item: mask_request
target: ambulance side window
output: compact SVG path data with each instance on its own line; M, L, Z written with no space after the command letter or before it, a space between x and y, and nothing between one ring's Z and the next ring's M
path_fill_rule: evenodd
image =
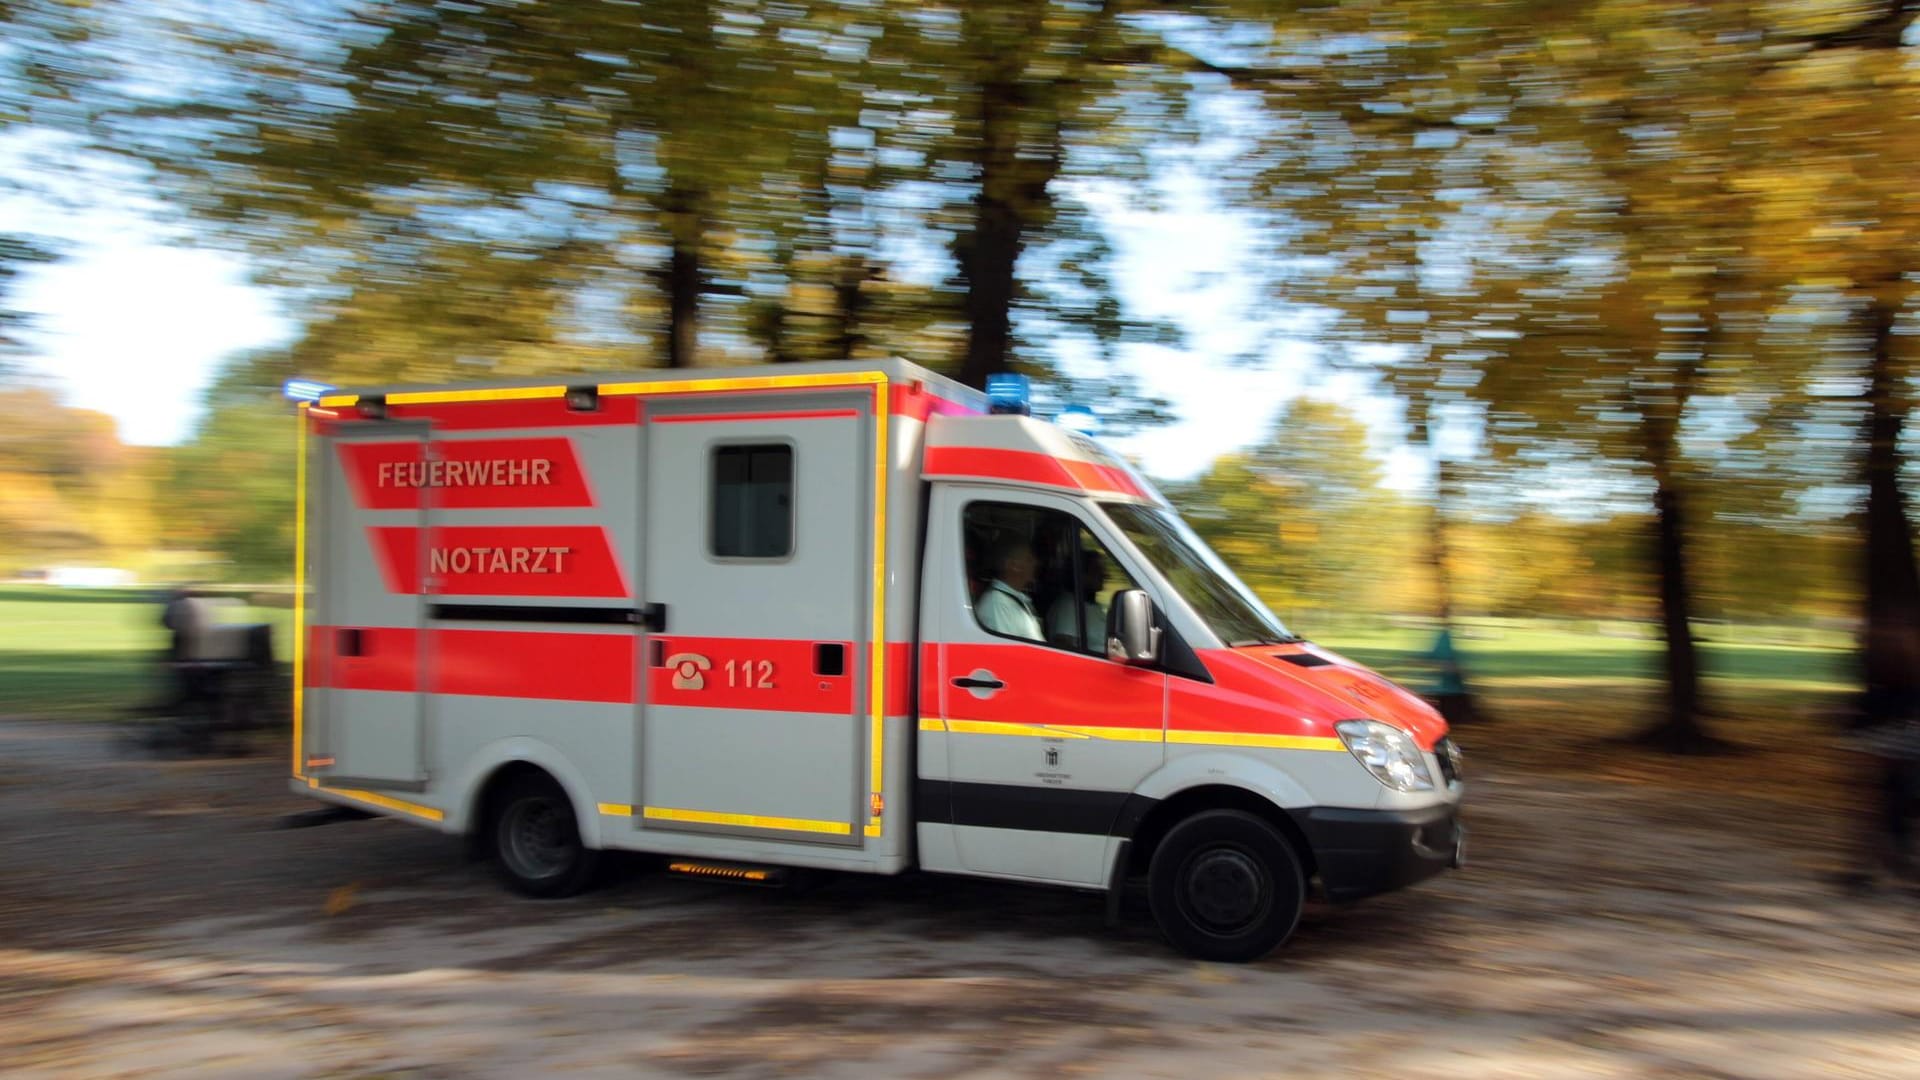
M1079 519L1061 511L1020 504L973 502L965 506L963 543L969 592L977 622L989 633L1098 656L1106 655L1106 615L1116 592L1136 587L1130 576Z
M784 444L719 446L713 450L711 474L712 478L710 548L713 556L723 558L779 559L793 554L793 447Z

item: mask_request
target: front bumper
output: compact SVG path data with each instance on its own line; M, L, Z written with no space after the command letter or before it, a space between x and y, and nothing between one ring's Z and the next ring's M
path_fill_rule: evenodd
M1351 901L1404 887L1463 864L1465 831L1458 821L1458 805L1441 804L1415 810L1371 810L1317 807L1293 811L1293 816L1312 848L1324 894L1332 901Z

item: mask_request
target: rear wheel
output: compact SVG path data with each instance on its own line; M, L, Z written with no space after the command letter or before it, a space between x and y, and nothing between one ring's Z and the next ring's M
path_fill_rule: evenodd
M1180 950L1199 959L1245 963L1262 958L1290 937L1298 923L1306 892L1305 872L1290 843L1275 828L1257 816L1235 809L1200 812L1172 828L1155 851L1149 869L1152 911L1163 933Z
M582 843L572 804L560 786L548 777L530 775L514 780L500 798L493 820L493 846L496 866L504 883L516 892L536 898L558 898L576 894L591 884L600 854Z

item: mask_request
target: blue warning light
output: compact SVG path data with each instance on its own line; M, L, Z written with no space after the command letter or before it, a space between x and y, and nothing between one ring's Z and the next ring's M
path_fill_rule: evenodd
M986 383L990 414L1031 415L1030 384L1026 375L1010 373L988 375Z

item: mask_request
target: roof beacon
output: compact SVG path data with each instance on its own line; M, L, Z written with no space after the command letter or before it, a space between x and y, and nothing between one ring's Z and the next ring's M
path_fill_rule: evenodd
M993 414L1031 415L1030 398L1030 385L1027 377L1021 374L1004 373L988 375L986 389L989 400L989 411Z
M1087 406L1075 404L1065 407L1057 416L1055 420L1056 424L1068 430L1090 437L1098 436L1100 424L1097 415Z
M314 403L335 388L333 386L313 380L295 378L284 381L282 389L283 395L287 400Z

